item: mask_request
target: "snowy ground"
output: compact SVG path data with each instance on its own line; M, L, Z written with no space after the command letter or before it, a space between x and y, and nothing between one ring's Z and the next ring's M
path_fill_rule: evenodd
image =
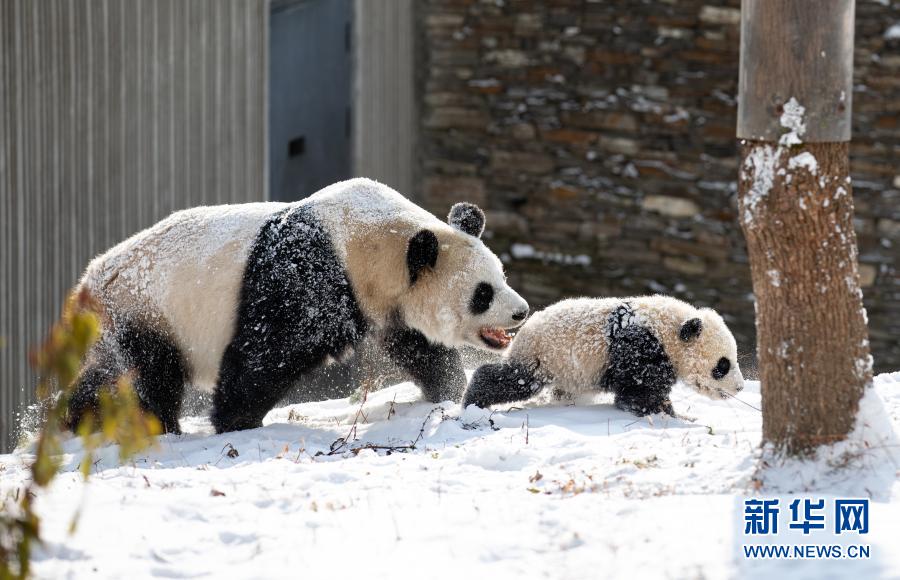
M118 466L114 449L106 449L88 485L75 472L81 455L76 441L67 443L67 471L38 502L48 543L37 555L38 577L395 578L538 578L900 577L900 473L897 465L855 465L846 481L818 482L808 469L794 478L814 499L862 489L874 497L869 536L848 538L872 545L869 560L811 561L753 561L743 558L744 498L755 496L752 479L761 429L758 384L751 382L738 400L710 401L678 387L674 397L676 410L697 417L695 424L661 416L639 419L614 409L604 397L579 401L577 405L537 404L492 413L471 408L462 415L458 406L420 403L416 389L405 383L370 395L352 445L407 445L423 431L414 451L389 453L372 450L326 455L336 440L346 434L359 405L342 400L296 405L271 412L263 429L214 436L206 418L185 418L186 435L162 437L157 450L139 457L133 464ZM880 376L876 383L896 429L900 430L900 373ZM28 454L0 455L0 493L23 481ZM805 538L783 534L774 542L847 543L827 532ZM71 517L82 510L75 535L67 534ZM791 497L782 495L783 510Z

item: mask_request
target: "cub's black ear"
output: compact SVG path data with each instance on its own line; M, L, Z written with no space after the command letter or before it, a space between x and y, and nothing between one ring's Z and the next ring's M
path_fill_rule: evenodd
M702 321L698 318L693 318L686 321L682 326L679 333L679 336L682 341L689 341L700 336L702 329Z
M485 216L483 212L477 205L465 202L461 202L454 205L451 209L447 219L448 223L452 226L470 235L481 238L485 225Z
M417 280L419 275L424 268L432 268L435 266L439 250L439 243L435 234L431 230L423 229L415 234L410 240L408 244L406 259L410 278L410 284L414 284Z

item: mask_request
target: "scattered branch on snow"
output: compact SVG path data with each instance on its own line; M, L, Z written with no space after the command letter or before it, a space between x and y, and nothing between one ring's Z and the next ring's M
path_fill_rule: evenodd
M371 381L365 380L361 386L360 403L347 435L340 437L331 444L329 453L326 455L334 455L343 452L347 446L349 441L356 440L357 428L358 421L362 416L366 420L363 411L364 406L367 400Z
M233 443L227 442L220 452L220 457L214 464L216 467L220 461L226 456L231 459L233 459L239 456L239 451L231 444Z
M396 395L395 393L394 397L390 403L387 415L387 420L390 420L395 413L396 415L395 405L396 399Z
M424 438L426 426L436 411L441 411L441 417L442 421L448 418L444 413L443 407L437 406L432 409L425 418L415 439L410 444L384 444L368 443L355 447L350 447L348 442L351 435L355 438L356 430L356 424L361 412L361 407L357 414L350 431L347 436L339 438L333 442L328 453L319 452L315 455L324 455L331 456L346 452L349 452L355 455L364 450L385 451L389 454L395 452L409 451L417 449L418 443Z
M734 395L723 390L722 393L727 396L761 413L761 409L741 399Z

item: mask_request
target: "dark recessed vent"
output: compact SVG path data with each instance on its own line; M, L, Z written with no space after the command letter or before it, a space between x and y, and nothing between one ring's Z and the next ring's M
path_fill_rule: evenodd
M301 136L293 139L288 143L288 154L289 158L297 157L301 155L305 152L305 137Z

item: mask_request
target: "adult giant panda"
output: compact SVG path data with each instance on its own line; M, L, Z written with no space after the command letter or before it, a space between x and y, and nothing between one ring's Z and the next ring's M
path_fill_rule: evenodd
M458 400L466 383L457 347L466 344L501 351L511 339L505 330L518 326L528 314L528 303L507 285L500 260L480 241L485 215L473 204L456 204L444 223L388 187L365 178L336 183L297 203L260 203L197 208L181 211L124 241L90 263L76 291L86 291L101 309L102 337L86 358L68 413L73 428L87 410L96 409L99 391L124 373L135 372L135 388L145 408L158 416L166 432L179 432L180 403L186 382L213 393L212 422L217 432L256 427L299 377L322 364L345 356L368 335L379 340L387 354L409 374L429 401Z
M474 374L463 400L463 407L474 404L480 407L528 399L550 384L560 394L571 395L593 390L614 392L616 406L638 415L662 412L674 414L669 397L673 385L679 379L698 392L712 398L722 398L743 389L743 378L736 359L737 351L735 339L718 313L708 308L699 309L669 296L655 295L629 298L584 298L563 300L535 314L519 330L501 362L483 365Z

